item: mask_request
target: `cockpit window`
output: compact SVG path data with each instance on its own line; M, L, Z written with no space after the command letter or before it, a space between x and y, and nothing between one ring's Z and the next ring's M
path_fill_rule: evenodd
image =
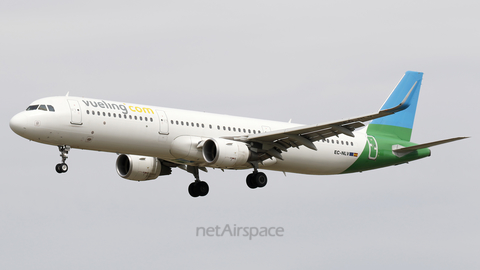
M30 105L26 110L28 111L33 110L37 110L37 109L39 105Z
M53 106L51 105L47 105L41 104L43 105L31 105L25 110L29 111L34 110L38 110L49 111L54 112L55 110ZM48 110L47 109L48 107Z

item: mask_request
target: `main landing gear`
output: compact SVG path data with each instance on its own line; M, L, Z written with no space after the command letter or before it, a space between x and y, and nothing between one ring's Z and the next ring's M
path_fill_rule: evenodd
M206 196L209 191L209 187L207 183L199 179L199 167L193 166L187 166L186 171L193 174L196 180L189 185L188 190L189 194L193 197ZM246 179L247 186L252 189L264 187L267 183L267 176L262 172L258 172L258 163L251 163L254 169L254 172L249 174Z
M247 186L252 189L265 187L264 186L267 184L267 176L262 172L254 172L250 174L249 174L246 179Z
M199 168L195 166L187 166L187 171L193 174L195 178L195 181L189 185L188 190L189 194L193 197L205 196L207 195L209 191L209 187L207 183L199 179Z
M62 159L62 162L57 164L54 169L58 172L56 173L64 173L68 171L68 166L65 162L68 157L68 153L71 148L71 147L67 145L58 146L58 147L61 154L60 155Z
M262 172L258 172L258 163L255 163L253 162L251 163L254 169L254 172L248 175L246 179L247 186L252 189L265 187L264 186L267 184L267 176Z

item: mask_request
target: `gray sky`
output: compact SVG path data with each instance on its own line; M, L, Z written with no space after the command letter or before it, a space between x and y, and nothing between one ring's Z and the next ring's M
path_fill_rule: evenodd
M478 81L480 53L478 1L265 1L134 1L5 1L0 2L0 87L4 93L1 137L3 175L0 182L0 269L185 269L200 268L327 269L479 269L480 186L475 171L479 163L478 122ZM208 197L194 199L187 194L187 187L194 177L175 168L172 175L141 183L121 179L115 172L115 154L72 150L68 162L70 168L67 174L58 175L53 168L60 160L57 148L28 141L14 134L8 127L8 120L37 98L66 94L96 98L277 120L313 124L376 112L407 69L425 72L412 140L419 143L459 136L474 136L467 140L432 148L432 157L405 165L356 174L333 176L309 176L266 171L270 181L264 189L250 190L245 183L246 171L223 172L214 169L200 177L211 185ZM284 227L284 237L196 237L196 227L227 226Z

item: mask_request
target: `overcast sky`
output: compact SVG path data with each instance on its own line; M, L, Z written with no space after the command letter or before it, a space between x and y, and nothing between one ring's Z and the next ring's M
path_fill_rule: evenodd
M1 121L0 240L0 269L167 269L218 268L241 269L480 269L480 186L477 174L479 146L478 135L480 54L479 1L100 1L4 1L0 1L0 88L3 94ZM58 148L27 141L9 130L9 119L38 98L67 94L86 97L276 120L313 124L376 112L407 69L425 72L412 140L419 143L459 136L473 136L466 140L432 148L432 156L409 164L356 174L333 176L309 176L266 171L270 181L264 189L250 190L244 182L248 172L211 170L200 177L210 185L210 193L204 198L191 198L186 189L194 177L175 168L172 175L141 183L121 179L115 172L115 154L73 149L69 154L69 173L58 175L53 167L60 161ZM196 237L196 227L227 226L246 227L283 227L283 237Z

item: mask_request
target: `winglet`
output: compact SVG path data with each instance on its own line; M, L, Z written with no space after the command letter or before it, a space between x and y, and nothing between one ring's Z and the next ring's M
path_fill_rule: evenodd
M413 97L412 92L415 88L416 84L417 86L418 81L416 81L401 103L396 106L392 108L386 109L381 110L380 112L394 113L397 112L407 109L410 105Z
M421 72L407 71L388 98L380 109L380 113L387 114L387 116L373 120L369 126L369 131L395 135L396 136L403 140L409 141L411 137L415 116L420 90L423 78L423 73Z

